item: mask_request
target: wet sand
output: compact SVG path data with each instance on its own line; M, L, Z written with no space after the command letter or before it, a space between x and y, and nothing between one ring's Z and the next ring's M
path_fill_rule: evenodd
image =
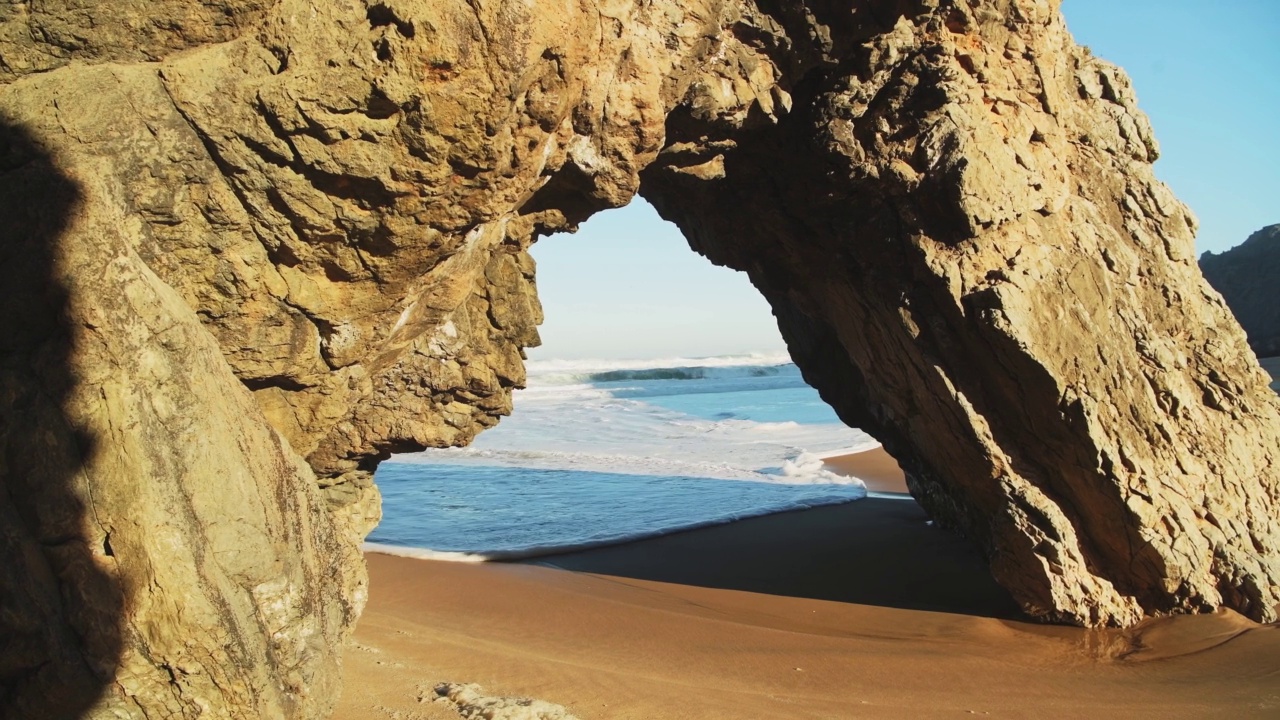
M370 554L370 603L345 654L345 690L335 718L458 718L450 706L429 701L438 682L478 683L487 694L532 697L563 705L578 717L631 719L1032 717L1039 718L1259 718L1280 716L1280 634L1275 626L1259 626L1232 613L1158 620L1127 632L1048 627L1023 620L1005 593L990 579L976 551L930 524L912 500L873 498L850 504L779 514L632 543L541 559L541 564L459 564Z

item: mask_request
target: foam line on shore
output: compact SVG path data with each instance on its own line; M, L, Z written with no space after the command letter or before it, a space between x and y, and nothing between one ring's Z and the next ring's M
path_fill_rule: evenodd
M868 491L866 498L902 501L914 501L914 498L909 493L874 491Z
M857 497L837 496L811 499L786 505L755 509L693 523L576 543L533 547L510 550L467 552L445 551L368 542L362 545L363 551L409 558L468 563L522 561L624 544L731 523L764 516L856 502L872 495L868 493ZM904 499L898 495L878 493L874 496L886 499Z
M852 455L858 455L864 453L868 453L882 448L882 444L868 436L867 442L839 449L811 453L819 460L827 460Z

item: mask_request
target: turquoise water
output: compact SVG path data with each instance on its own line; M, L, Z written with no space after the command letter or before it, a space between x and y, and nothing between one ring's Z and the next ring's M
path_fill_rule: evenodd
M518 558L622 541L773 512L858 500L864 495L860 487L851 484L797 486L766 482L655 475L635 475L586 471L523 469L515 472L505 467L434 464L389 466L379 477L386 507L392 508L370 538L371 542L429 549L443 553L477 554L490 558Z
M826 472L821 456L876 447L876 443L860 431L846 427L802 380L795 366L774 358L749 357L602 365L531 362L529 388L516 393L514 415L479 436L472 447L395 456L381 466L376 477L384 498L384 521L368 539L373 544L417 549L428 555L473 559L523 557L650 536L760 514L856 500L866 495L860 482Z

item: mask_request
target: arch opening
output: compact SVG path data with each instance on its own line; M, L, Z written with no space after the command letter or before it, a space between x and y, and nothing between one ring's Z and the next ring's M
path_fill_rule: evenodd
M527 388L514 391L513 412L466 447L394 455L380 465L376 479L383 498L383 520L368 539L379 552L452 560L528 561L592 573L834 601L1001 617L1019 617L1017 607L991 577L975 547L928 524L922 510L907 494L896 465L867 434L845 425L804 380L784 349L769 307L742 273L714 266L691 251L679 231L639 198L626 207L597 214L574 234L546 237L530 250L538 266L542 345L527 352Z

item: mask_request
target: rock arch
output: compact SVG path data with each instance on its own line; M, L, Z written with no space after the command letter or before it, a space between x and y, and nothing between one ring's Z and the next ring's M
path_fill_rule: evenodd
M79 204L49 243L49 264L65 282L70 333L61 410L96 441L93 451L55 442L36 464L19 421L1 426L7 494L41 494L40 474L78 466L70 491L85 511L71 532L29 502L6 529L31 547L77 543L94 571L66 571L46 548L31 557L62 591L47 615L75 630L93 617L87 582L105 573L121 587L118 643L79 648L99 687L98 710L192 712L204 706L260 717L321 716L331 707L337 648L363 604L364 575L356 544L378 516L372 469L393 450L464 443L507 412L540 316L528 243L643 192L711 260L744 270L773 306L797 363L845 419L875 433L907 469L914 494L934 517L983 544L998 578L1033 615L1080 624L1131 624L1144 615L1232 607L1258 620L1275 620L1280 593L1279 405L1220 298L1203 283L1191 254L1194 219L1150 173L1157 146L1123 73L1074 45L1052 0L660 1L565 2L552 12L505 0L347 0L322 6L301 0L84 4L67 0L0 15L0 115L80 189ZM8 370L39 378L39 354L5 349ZM45 591L17 583L5 591L37 607ZM5 418L23 418L24 405L6 393Z

